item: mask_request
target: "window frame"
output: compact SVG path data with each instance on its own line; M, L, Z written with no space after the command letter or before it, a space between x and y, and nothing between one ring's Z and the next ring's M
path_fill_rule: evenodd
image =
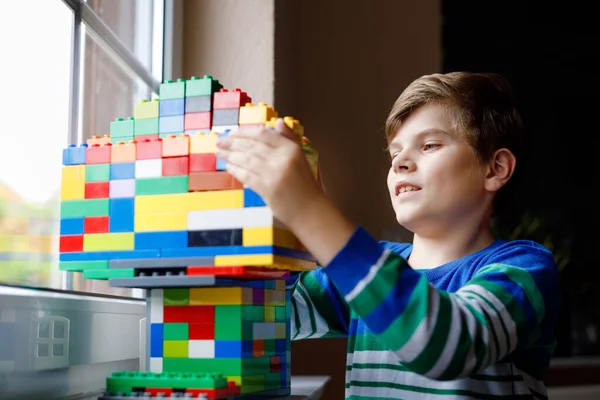
M154 57L150 68L146 67L93 10L88 4L86 0L60 0L70 8L74 15L72 29L69 101L68 132L66 145L81 142L82 138L82 104L84 52L84 34L91 35L113 58L121 67L140 79L150 88L152 94L158 95L160 83L166 79L170 79L174 71L174 60L181 57L181 51L173 51L175 42L181 49L180 33L178 36L176 27L181 26L176 20L178 15L182 19L182 8L173 0L153 0L153 18L152 23L154 27L162 25L162 32L158 35L153 32L151 41L153 47L161 40L161 62L155 62ZM66 290L73 290L74 285L73 272L63 271L61 278L61 289ZM162 11L162 21L156 19L157 9ZM152 68L159 68L153 72Z

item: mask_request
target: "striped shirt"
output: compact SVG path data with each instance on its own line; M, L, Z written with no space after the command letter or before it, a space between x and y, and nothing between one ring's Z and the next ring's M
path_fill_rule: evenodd
M556 343L554 329L560 303L559 296L558 272L551 253L541 245L530 241L496 241L485 249L430 270L418 271L410 268L406 261L412 249L412 244L378 242L360 226L327 267L293 276L287 283L292 295L291 340L314 338L348 337L346 374L346 399L421 399L524 398L547 399L544 381Z

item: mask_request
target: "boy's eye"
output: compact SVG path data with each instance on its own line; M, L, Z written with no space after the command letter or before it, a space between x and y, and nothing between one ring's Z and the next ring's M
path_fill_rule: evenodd
M424 144L423 147L424 150L432 150L437 148L441 146L440 145L435 143L427 143L429 144Z

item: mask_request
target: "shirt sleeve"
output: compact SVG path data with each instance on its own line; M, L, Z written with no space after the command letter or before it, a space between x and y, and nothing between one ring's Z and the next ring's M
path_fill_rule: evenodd
M452 380L468 376L508 356L519 347L539 345L543 337L552 337L553 319L557 311L557 303L550 297L558 296L556 269L549 251L546 255L532 253L503 256L504 262L494 262L481 267L467 283L454 293L436 289L423 273L411 269L405 260L370 236L363 228L359 227L344 247L324 270L335 284L352 311L362 318L370 331L377 335L383 344L396 354L403 366L418 374L439 380Z
M292 340L316 338L346 337L348 333L349 317L349 307L321 267L317 267L314 271L306 271L294 275L286 281L287 290L291 291L291 315L290 320Z

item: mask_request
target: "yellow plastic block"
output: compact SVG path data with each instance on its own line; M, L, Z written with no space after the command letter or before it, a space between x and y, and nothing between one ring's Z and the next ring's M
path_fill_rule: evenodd
M271 226L267 227L253 227L243 228L242 233L242 241L244 246L261 245L274 245L294 249L298 248L298 243L295 237L291 231L278 227Z
M266 306L265 304L264 309L264 322L275 322L276 315L275 306Z
M162 213L166 210L174 212L186 212L198 210L205 210L243 208L244 200L243 190L229 190L200 192L173 194L136 196L135 201L135 212L142 214Z
M108 251L116 251L135 250L134 232L127 232L125 233L111 233L89 234L85 234L83 240L83 252Z
M304 137L304 128L297 119L294 118L290 116L285 116L283 119L285 124L293 131L298 134L300 138ZM266 124L267 127L275 128L276 126L276 122L278 118L271 118Z
M286 329L286 324L282 322L277 322L279 323L275 323L275 339L286 339L287 336L286 335L287 330Z
M264 303L265 305L274 306L285 306L285 292L275 290L271 289L265 289L264 292Z
M252 288L238 287L207 287L203 288L189 288L189 305L240 305L244 304L249 305L253 304Z
M86 165L70 165L62 168L61 198L61 200L81 200L85 199Z
M162 213L136 213L134 217L134 228L135 232L169 231L182 231L187 230L187 212L170 213L164 212Z
M316 263L311 261L302 260L288 257L278 256L270 254L263 254L261 255L237 255L215 256L214 263L215 266L227 266L236 265L272 267L274 269L280 269L293 271L308 270L316 269Z
M273 118L277 118L278 114L273 107L261 102L257 106L251 103L247 103L244 106L240 107L239 118L239 124L265 124Z
M275 283L275 290L281 291L285 291L286 289L286 281L281 279L282 280L276 280Z
M188 353L189 345L187 340L163 340L163 358L188 358Z
M216 151L216 144L218 136L218 132L203 133L201 132L190 136L190 154L214 154Z
M144 100L134 105L134 120L138 119L159 118L159 99L155 99L152 101Z

